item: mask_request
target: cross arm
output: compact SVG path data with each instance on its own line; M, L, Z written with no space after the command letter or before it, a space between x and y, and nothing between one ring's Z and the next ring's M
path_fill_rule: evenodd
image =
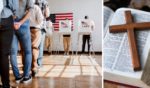
M141 23L133 23L120 25L113 25L109 27L109 31L112 33L119 32L127 32L127 29L131 29L132 28L136 30L147 29L149 29L150 27L150 22L143 22Z
M140 29L146 29L150 28L150 22L144 22L140 23L133 23L134 28L139 30Z
M109 26L109 30L111 33L120 32L127 32L127 27L129 26L125 24L123 25L115 25Z

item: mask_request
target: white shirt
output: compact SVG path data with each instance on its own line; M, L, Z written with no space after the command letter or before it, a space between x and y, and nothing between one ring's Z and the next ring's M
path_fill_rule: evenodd
M35 27L41 29L43 23L44 17L41 10L39 6L35 5L34 6L32 10L31 9L30 20L30 27Z

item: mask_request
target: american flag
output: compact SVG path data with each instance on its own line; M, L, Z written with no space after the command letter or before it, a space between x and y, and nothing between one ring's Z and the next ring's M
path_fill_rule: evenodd
M59 21L61 20L65 20L67 17L67 19L72 21L72 31L73 29L73 13L56 13L54 14L50 14L50 18L53 24L55 32L56 31L60 30L59 29Z

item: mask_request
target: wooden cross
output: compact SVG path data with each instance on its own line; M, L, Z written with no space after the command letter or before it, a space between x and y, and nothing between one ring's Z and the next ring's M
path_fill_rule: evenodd
M129 43L130 49L132 60L133 67L134 71L142 70L141 69L141 68L138 52L136 42L134 30L145 29L150 28L150 22L135 23L133 22L133 18L131 14L131 11L125 11L125 14L126 24L120 25L116 25L110 26L110 32L113 33L123 32L127 32L128 36Z

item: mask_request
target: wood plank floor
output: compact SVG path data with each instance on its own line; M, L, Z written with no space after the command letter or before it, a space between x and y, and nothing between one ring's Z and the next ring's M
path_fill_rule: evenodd
M33 78L32 82L28 84L24 84L20 83L21 84L16 84L14 81L14 77L11 69L11 72L10 70L11 78L11 85L14 85L19 87L20 88L102 88L102 80L101 73L102 75L101 64L101 55L92 56L82 55L67 56L61 55L44 55L43 61L44 65L40 68L37 77ZM20 68L20 72L22 72L21 69L22 65L20 56L18 56L18 63Z

